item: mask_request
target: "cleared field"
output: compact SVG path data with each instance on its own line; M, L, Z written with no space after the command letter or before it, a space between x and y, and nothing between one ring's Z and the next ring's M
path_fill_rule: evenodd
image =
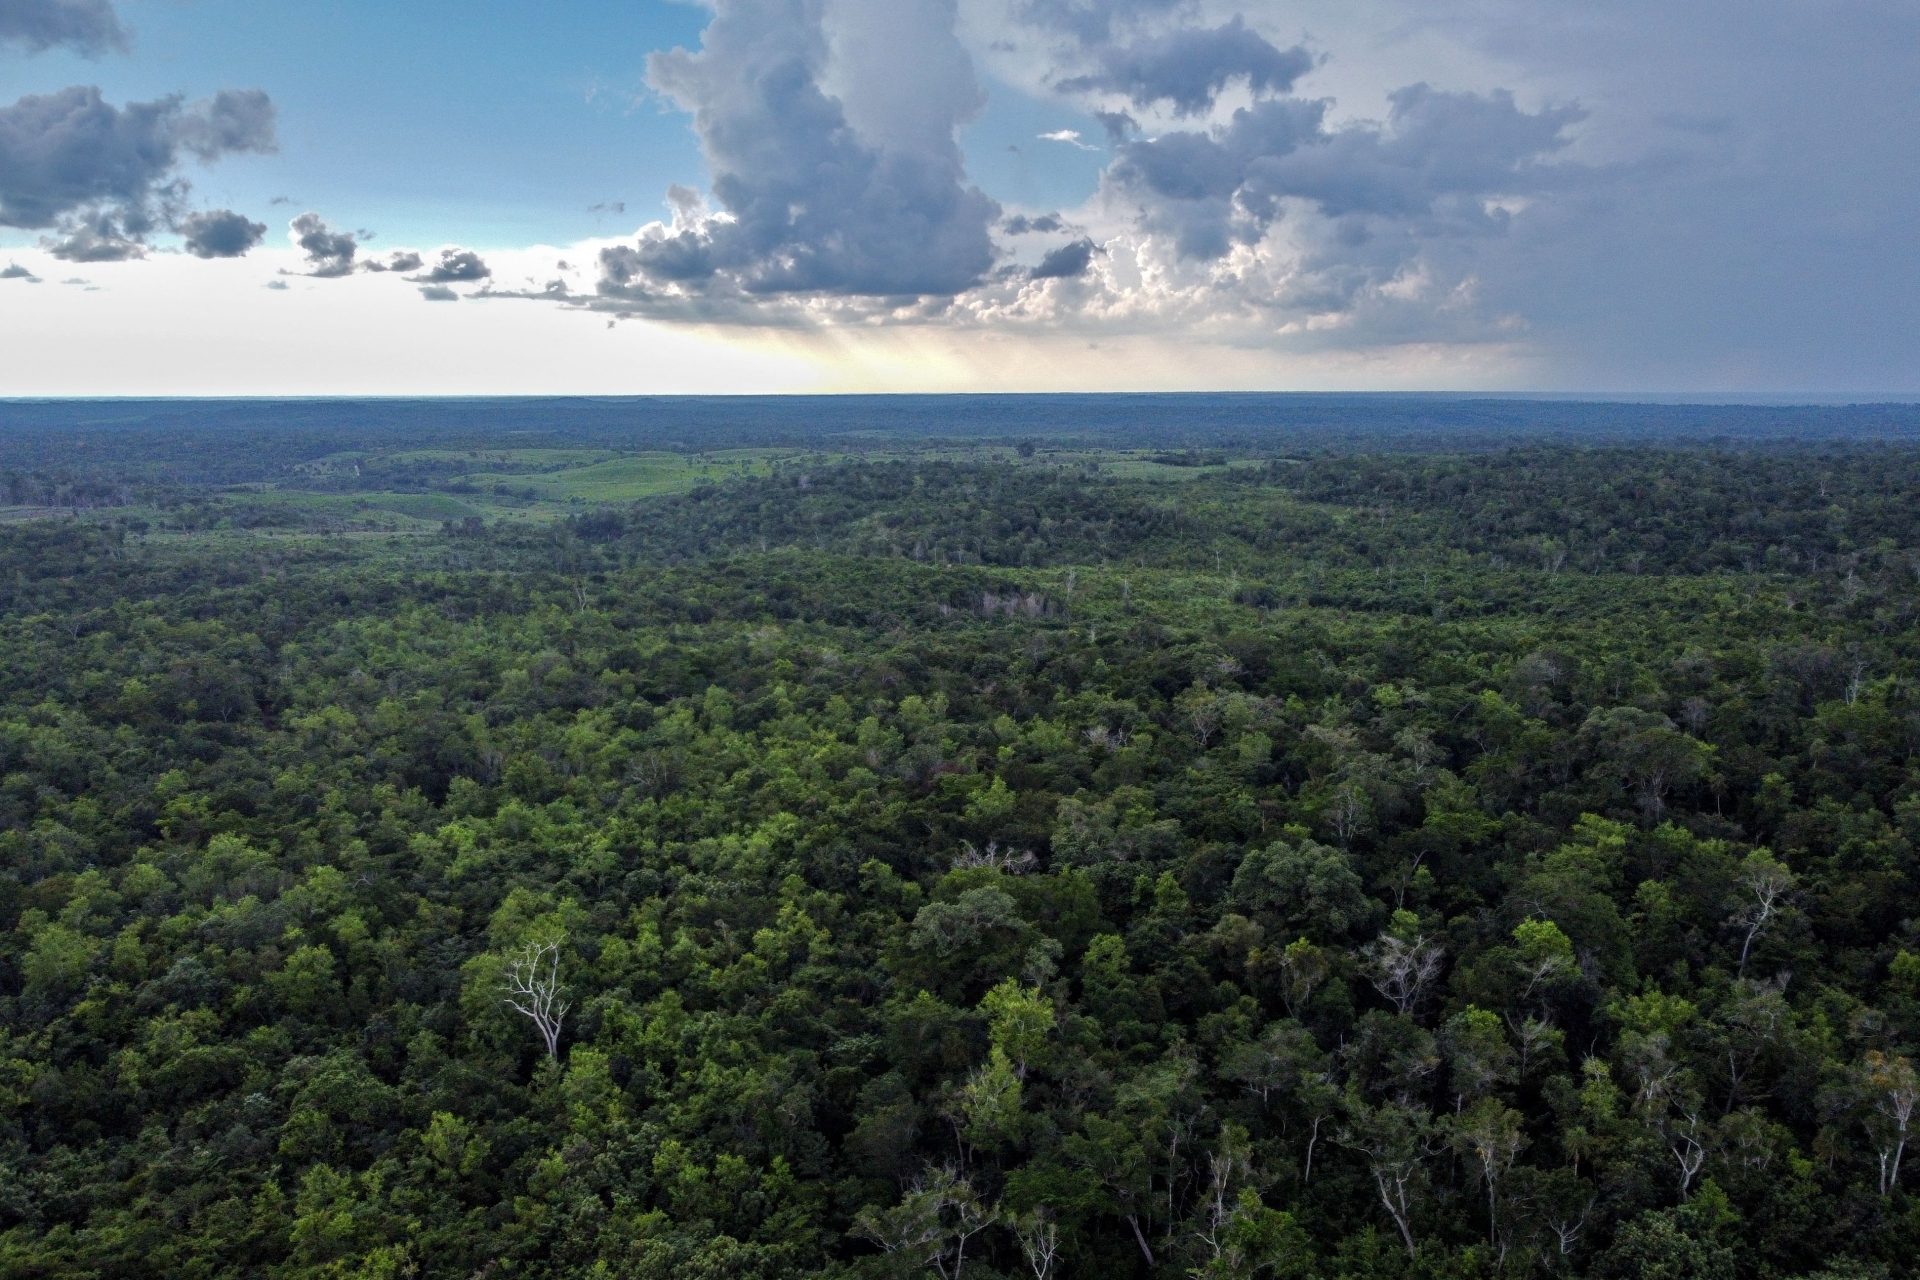
M763 451L741 450L706 456L671 453L648 453L622 456L561 470L513 473L480 471L459 477L455 483L471 485L485 492L499 485L514 493L530 492L542 500L585 503L634 501L644 498L689 491L702 483L767 472L775 460L787 455Z
M496 464L514 467L582 466L626 456L614 450L553 448L509 448L505 449L426 449L402 451L380 455L377 460L400 463L423 462L444 462L479 466Z

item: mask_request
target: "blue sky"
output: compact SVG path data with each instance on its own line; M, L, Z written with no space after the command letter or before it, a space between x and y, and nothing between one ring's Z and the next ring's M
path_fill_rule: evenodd
M1776 3L1532 0L1301 0L1286 7L1221 0L783 0L267 5L221 0L0 0L0 345L0 394L178 391L594 391L1179 387L1916 393L1920 376L1920 7L1902 0Z
M277 153L229 158L195 181L210 202L265 210L279 196L305 207L342 210L389 242L430 243L452 237L498 247L534 242L563 243L627 228L625 217L596 207L620 203L635 215L656 216L669 184L705 181L701 150L684 117L647 87L647 55L674 46L697 47L709 13L698 4L667 0L564 0L560 3L337 0L325 5L266 5L235 0L138 0L118 6L133 39L128 57L89 58L60 48L30 59L7 58L7 88L44 94L74 83L98 83L114 101L205 95L230 86L264 87L279 108ZM1043 101L998 83L977 118L963 125L962 142L979 179L1015 202L1054 205L1085 200L1098 182L1100 154L1037 140L1042 133L1071 128L1098 139L1099 123L1068 103Z
M619 200L656 203L669 182L700 174L700 152L683 119L671 119L644 89L645 56L656 48L696 43L706 15L698 6L676 3L451 3L435 0L389 3L265 4L240 0L144 1L119 6L133 42L127 55L87 59L62 49L31 58L7 57L4 84L21 92L50 92L73 83L98 83L112 101L143 100L181 92L196 98L229 87L264 87L279 107L278 153L228 159L195 182L210 200L263 210L276 195L374 225L387 240L437 241L452 232L490 244L566 240L606 230L605 216L587 212L592 205Z

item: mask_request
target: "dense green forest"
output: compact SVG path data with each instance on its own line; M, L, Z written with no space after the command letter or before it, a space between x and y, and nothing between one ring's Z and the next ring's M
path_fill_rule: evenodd
M1920 450L1897 443L1574 443L1513 439L1453 450L1281 439L1095 438L1021 430L998 440L534 441L497 455L464 436L422 449L289 436L266 461L224 457L218 432L81 460L43 440L0 450L17 520L0 525L0 1275L19 1277L1173 1278L1900 1277L1920 1252L1920 1170L1904 1159L1920 1092Z

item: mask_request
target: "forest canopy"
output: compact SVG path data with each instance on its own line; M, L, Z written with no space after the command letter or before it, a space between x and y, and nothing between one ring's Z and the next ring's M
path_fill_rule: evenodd
M1920 1249L1920 1205L1905 1150L1920 1102L1919 451L1898 442L1484 438L1449 449L1395 434L1313 443L1249 429L1096 438L1021 425L971 443L887 438L523 441L291 438L248 461L190 427L96 462L37 438L0 447L11 518L0 524L0 1274L11 1276L1205 1277L1897 1277Z

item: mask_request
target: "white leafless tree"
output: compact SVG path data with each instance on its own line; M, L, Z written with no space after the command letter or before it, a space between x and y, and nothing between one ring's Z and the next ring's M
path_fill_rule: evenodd
M1685 1199L1694 1180L1704 1165L1709 1151L1707 1140L1709 1135L1704 1129L1697 1106L1688 1106L1681 1110L1681 1118L1685 1123L1671 1125L1667 1132L1669 1150L1678 1165L1680 1197Z
M1568 1206L1562 1211L1551 1215L1547 1220L1547 1228L1554 1236L1559 1257L1565 1259L1571 1256L1597 1203L1597 1198L1590 1196L1576 1206Z
M1036 1280L1049 1280L1058 1261L1059 1247L1059 1227L1051 1211L1042 1207L1012 1219L1011 1226L1022 1253Z
M1767 927L1776 920L1785 907L1796 885L1796 879L1791 870L1764 851L1756 851L1743 861L1737 888L1740 904L1731 922L1745 931L1736 974L1744 975L1753 944Z
M501 986L506 1004L532 1022L542 1039L549 1058L557 1060L557 1051L563 1023L571 1003L561 999L558 971L560 945L558 941L529 942L509 963Z
M1011 875L1023 875L1038 867L1038 859L1031 851L1003 848L997 840L989 840L984 850L976 848L970 841L963 840L961 850L952 857L951 865L954 870L989 868Z
M1410 1013L1426 988L1439 974L1445 950L1438 941L1424 936L1405 938L1392 934L1385 934L1362 950L1364 970L1373 986L1403 1014Z

